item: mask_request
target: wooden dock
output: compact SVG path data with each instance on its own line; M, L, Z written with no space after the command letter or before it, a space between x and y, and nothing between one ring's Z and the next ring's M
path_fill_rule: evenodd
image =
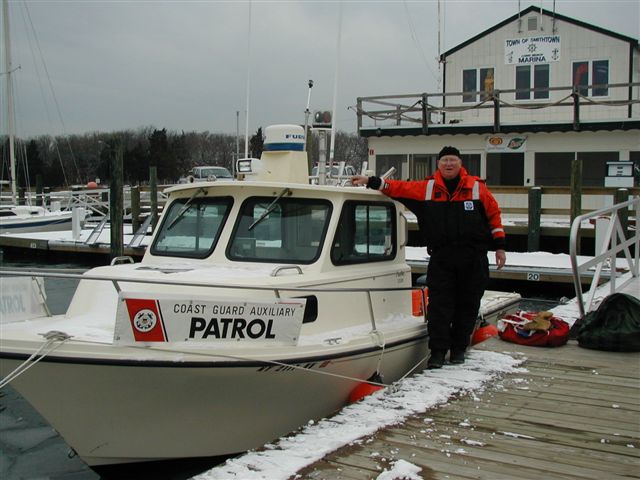
M396 460L403 459L422 468L420 475L425 480L448 479L488 479L492 480L539 479L581 479L606 480L640 478L640 353L620 353L581 349L574 340L562 347L553 349L519 346L495 338L481 344L477 348L525 355L526 373L511 374L492 384L482 393L463 396L408 420L400 425L383 429L360 443L344 447L298 473L302 479L341 479L362 480L376 478L384 469L389 470Z

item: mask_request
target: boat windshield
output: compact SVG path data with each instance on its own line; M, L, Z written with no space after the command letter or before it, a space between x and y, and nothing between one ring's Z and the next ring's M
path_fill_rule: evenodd
M277 203L273 203L274 197L250 197L243 203L227 251L228 259L239 261L292 263L309 264L319 257L331 215L332 207L329 201L317 199L280 198ZM271 204L271 211L264 215Z
M233 202L232 197L215 197L195 198L181 199L172 202L164 216L160 230L151 248L151 254L165 256L177 256L199 258L204 258L211 254L217 242Z

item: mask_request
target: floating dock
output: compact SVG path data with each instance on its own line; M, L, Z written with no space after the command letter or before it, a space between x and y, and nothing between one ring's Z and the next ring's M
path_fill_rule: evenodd
M421 468L421 479L488 479L492 480L539 479L619 479L640 478L640 353L621 353L581 349L574 340L559 348L527 347L508 343L495 338L481 344L477 348L524 355L526 372L508 375L490 385L481 393L468 394L409 419L400 425L384 429L356 444L341 448L298 473L297 479L375 479L396 461L402 459Z

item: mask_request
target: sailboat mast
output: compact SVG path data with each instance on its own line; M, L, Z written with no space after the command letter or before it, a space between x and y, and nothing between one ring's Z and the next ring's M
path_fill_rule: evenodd
M11 74L12 74L11 48L10 43L9 20L9 13L8 0L3 0L3 24L4 34L5 56L6 92L7 120L9 143L10 174L12 197L12 204L17 204L16 174L14 136L14 113L13 94Z

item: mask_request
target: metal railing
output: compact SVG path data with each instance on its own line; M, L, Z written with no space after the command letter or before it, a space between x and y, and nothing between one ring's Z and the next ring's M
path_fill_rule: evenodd
M380 287L376 288L356 287L332 287L316 286L304 287L280 286L252 286L237 284L190 282L120 277L122 276L66 273L57 273L51 270L16 270L0 268L0 277L62 278L66 279L89 280L111 282L118 294L123 291L122 284L165 285L179 287L200 287L218 289L234 289L252 291L272 291L275 299L281 299L281 292L294 292L310 294L329 293L366 293L372 331L377 331L373 302L372 293L408 291L413 291L417 287ZM285 265L284 268L301 268L294 265ZM423 299L423 317L426 322L424 303ZM396 271L391 274L396 276ZM46 301L44 294L42 298Z
M573 129L577 131L581 129L581 109L602 107L620 110L620 118L639 119L637 106L640 102L640 82L630 82L580 86L568 85L554 87L519 89L504 89L446 92L429 92L393 95L358 97L356 107L358 131L364 127L364 119L372 119L375 126L381 125L377 122L388 122L397 126L404 125L421 126L425 134L431 127L460 122L459 118L447 121L446 115L474 111L493 111L494 132L499 134L501 123L501 111L506 109L534 111L550 108L561 109L563 121L573 123ZM607 97L588 95L595 87L611 91ZM535 99L535 94L544 91L547 101ZM518 95L523 93L535 100L518 100ZM471 97L474 101L465 101Z
M620 203L611 207L598 210L576 217L572 223L570 235L570 254L576 298L581 318L590 311L594 301L596 291L600 282L601 273L605 265L610 269L609 293L613 294L623 288L639 276L640 266L640 196L628 201ZM578 263L578 246L580 229L583 221L605 216L610 216L609 221L600 250L594 257L581 264ZM595 266L595 272L585 301L583 297L580 279L584 272ZM631 276L623 281L618 281L618 272L617 263L618 254L623 254ZM634 211L635 219L635 226L633 230L627 229L631 233L626 233L623 227L624 219L630 208Z

